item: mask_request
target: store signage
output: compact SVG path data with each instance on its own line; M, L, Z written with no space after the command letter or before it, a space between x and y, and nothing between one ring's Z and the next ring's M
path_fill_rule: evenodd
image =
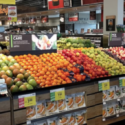
M0 33L0 42L6 42L4 41L9 42L9 34L4 33Z
M15 4L16 2L16 0L0 0L0 4Z
M17 22L17 7L15 6L8 6L8 20L12 22Z
M125 34L125 33L109 33L109 38L108 45L111 47L120 46L124 44L125 44L125 36L124 38Z
M7 90L7 86L4 79L0 79L0 94L7 94L8 93Z
M90 11L90 20L96 20L96 11Z
M120 77L119 79L119 83L120 87L124 87L125 85L125 77Z
M50 50L57 49L57 34L51 34L43 35L27 34L17 34L19 35L15 34L17 35L10 35L10 53L13 52L21 51L19 52L28 51L37 51L46 50Z
M70 14L69 15L69 22L76 21L80 20L79 19L79 13L72 13Z
M50 90L50 97L51 101L56 101L65 99L65 89L63 88L58 89Z
M30 94L27 94L18 96L19 108L29 107L32 106L36 105L36 94L34 93Z
M102 80L104 81L100 81L98 82L99 90L100 91L109 90L110 88L110 81L108 80Z
M48 9L57 9L66 7L70 7L70 0L48 0Z
M115 31L115 20L116 16L106 16L106 31Z

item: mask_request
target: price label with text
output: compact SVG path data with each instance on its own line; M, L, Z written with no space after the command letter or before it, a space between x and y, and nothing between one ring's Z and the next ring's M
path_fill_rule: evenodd
M119 83L120 87L121 87L125 86L125 77L120 77L119 79Z
M18 96L19 108L29 107L32 106L36 105L36 94L34 93L30 94L29 94Z
M98 83L99 87L99 91L109 90L110 88L110 81L108 80L102 80L104 81L99 81Z
M60 100L65 99L65 89L63 88L59 88L61 89L50 90L50 95L51 101L56 101Z

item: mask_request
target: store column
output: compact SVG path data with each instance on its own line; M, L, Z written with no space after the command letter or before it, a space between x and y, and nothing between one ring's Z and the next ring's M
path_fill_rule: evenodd
M123 18L124 4L124 0L104 0L103 7L103 34L109 34L111 32L116 32L117 30L116 25L121 24L121 25L123 24L123 20L124 16Z

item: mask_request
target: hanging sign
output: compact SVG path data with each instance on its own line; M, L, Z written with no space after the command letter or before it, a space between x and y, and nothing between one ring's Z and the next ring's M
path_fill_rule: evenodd
M0 4L15 4L16 2L16 0L0 0Z
M9 21L13 22L17 22L17 7L15 6L8 6L8 17Z
M108 80L102 80L104 81L99 81L98 83L99 87L99 91L109 90L110 88L110 81Z
M30 94L29 94L18 96L19 108L29 107L32 106L36 105L36 94L34 93Z
M65 99L65 89L63 88L59 88L61 89L50 90L50 95L51 101L56 101Z

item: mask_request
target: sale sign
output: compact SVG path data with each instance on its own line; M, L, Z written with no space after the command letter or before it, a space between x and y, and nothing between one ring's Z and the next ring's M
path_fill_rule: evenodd
M17 22L17 7L15 6L8 6L8 20L12 22Z
M73 14L69 14L69 22L76 21L80 20L79 19L79 14L77 13L71 13Z

